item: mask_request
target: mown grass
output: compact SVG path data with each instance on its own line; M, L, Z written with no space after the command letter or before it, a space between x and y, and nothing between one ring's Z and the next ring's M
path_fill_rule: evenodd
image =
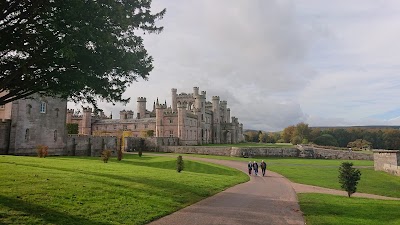
M204 155L186 154L192 156L210 158L228 160L251 161L256 161L260 162L263 158L267 163L267 169L278 173L284 176L293 182L341 190L338 180L338 169L342 162L352 162L356 168L358 166L362 174L360 182L359 181L357 192L367 193L393 197L400 197L400 177L392 175L382 171L374 171L373 166L373 161L363 160L336 160L314 159L284 158L270 158L266 157L246 158L220 156Z
M379 224L392 225L400 225L400 220L399 212L400 206L400 201L368 199L362 198L350 198L346 197L321 194L298 194L301 209L305 216L307 225L375 225Z
M123 224L144 224L155 219L166 215L234 185L249 180L248 176L236 170L216 165L185 160L185 170L179 174L175 170L175 158L127 155L119 162L112 158L108 163L103 163L99 158L79 157L51 157L45 158L6 156L0 156L0 224Z
M221 147L252 147L269 148L291 148L294 146L290 143L262 143L250 142L246 142L246 143L228 144L204 144L200 146L204 146Z

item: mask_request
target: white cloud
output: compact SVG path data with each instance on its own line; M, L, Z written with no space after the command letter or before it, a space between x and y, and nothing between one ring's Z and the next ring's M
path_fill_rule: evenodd
M400 3L396 1L383 1L367 0L330 2L328 8L325 1L307 0L303 1L227 0L181 1L153 0L154 11L167 7L166 17L159 23L165 26L164 32L159 35L145 35L145 45L154 59L155 68L147 82L141 81L132 85L125 94L134 100L125 107L119 105L113 106L102 104L107 112L112 110L114 115L124 108L136 110L135 101L140 95L148 98L148 109L157 97L170 104L170 88L178 88L178 92L191 92L193 86L199 86L201 90L206 90L208 98L215 94L227 100L233 116L237 116L247 129L278 130L290 125L305 121L315 126L322 125L351 125L397 123L398 120L386 121L368 118L373 115L380 114L397 108L396 99L399 94L400 78L397 74L399 67L400 47L397 43L400 38Z

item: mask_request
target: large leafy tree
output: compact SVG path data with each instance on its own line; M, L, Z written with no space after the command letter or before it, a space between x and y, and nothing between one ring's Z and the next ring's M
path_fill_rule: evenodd
M151 13L151 0L5 0L1 0L0 5L0 92L7 92L4 96L0 97L0 105L37 93L52 96L60 96L71 100L88 102L96 105L98 99L113 102L126 102L130 99L122 98L122 94L130 84L140 78L146 79L153 68L153 60L144 47L141 35L148 33L159 33L164 29L155 25L156 21L162 18L166 10L155 13Z

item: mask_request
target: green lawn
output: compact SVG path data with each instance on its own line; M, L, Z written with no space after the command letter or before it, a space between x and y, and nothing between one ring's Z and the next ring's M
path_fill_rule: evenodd
M245 158L221 156L186 154L183 155L228 160L251 161L255 160L259 162L263 159L267 162L267 169L278 173L286 177L293 182L317 186L340 190L340 185L338 182L338 168L342 162L353 162L354 166L363 167L369 167L367 168L359 168L362 174L360 182L358 186L357 192L367 193L400 198L400 191L393 191L396 190L400 190L400 177L396 176L380 171L374 171L373 166L373 161L363 160L336 160L314 159L284 158L266 158L268 157Z
M102 162L99 158L81 157L51 157L47 158L4 156L0 156L0 224L124 224L143 224L173 212L234 185L249 180L248 176L241 172L228 168L216 165L185 160L185 170L181 173L175 172L175 158L144 156L140 158L135 155L126 155L123 161L110 160L107 164Z
M363 198L350 198L341 196L337 196L320 194L299 194L300 207L305 216L307 225L375 225L379 224L390 225L400 225L400 219L399 212L400 206L400 201L367 199Z
M205 144L200 146L205 146L222 147L251 147L270 148L293 148L294 146L290 143L260 143L250 142L245 142L247 143L228 144Z

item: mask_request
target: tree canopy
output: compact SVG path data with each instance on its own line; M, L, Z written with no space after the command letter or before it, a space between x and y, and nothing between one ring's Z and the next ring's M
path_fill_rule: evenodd
M89 102L95 106L98 99L110 102L126 102L130 100L121 97L127 87L139 78L147 79L153 68L153 59L144 48L142 34L162 32L163 28L154 24L164 16L166 9L156 13L151 12L151 0L65 0L61 1L27 0L20 1L14 0L5 0L0 2L0 92L7 92L4 96L0 97L0 105L37 93L52 96L58 96L75 101Z

